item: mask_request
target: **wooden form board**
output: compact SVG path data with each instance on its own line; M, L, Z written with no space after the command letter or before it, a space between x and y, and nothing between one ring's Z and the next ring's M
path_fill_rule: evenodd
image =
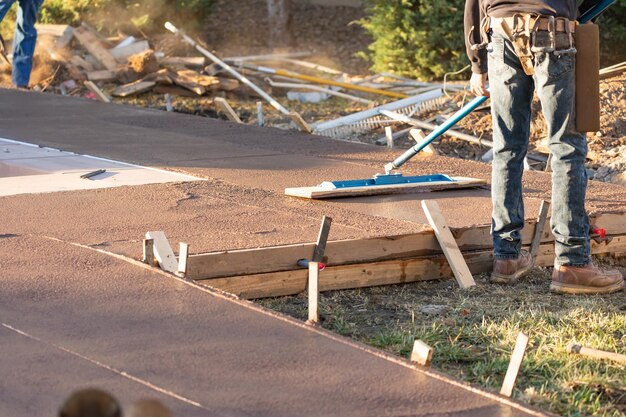
M118 64L115 58L107 49L103 47L99 39L89 30L83 27L74 29L74 36L85 49L96 58L97 61L107 69L113 71L118 70Z
M326 291L388 285L447 278L452 276L452 272L447 261L443 255L377 262L343 265L326 267L319 279L319 291ZM198 280L203 284L226 291L247 299L292 295L298 294L304 291L307 285L308 269L295 270L233 277ZM473 275L491 271L493 260L492 249L464 253L464 258L470 271ZM614 236L612 242L599 244L592 242L592 254L612 253L617 254L626 254L626 234ZM553 266L555 254L553 242L540 244L536 261L537 266Z
M476 285L459 248L447 224L438 204L435 200L422 200L421 204L425 214L432 228L446 258L461 289L466 289Z
M316 243L303 243L291 245L227 251L189 255L187 277L194 279L204 279L257 274L271 272L285 271L298 269L297 260L310 258ZM325 251L328 266L364 263L442 254L441 249L432 231L424 231L414 234L333 241L328 242ZM458 245L462 252L485 250L493 248L489 225L460 229L450 229ZM593 225L606 229L609 235L626 234L626 214L605 214L591 219ZM535 226L535 220L527 220L522 233L522 243L530 246ZM541 243L547 243L555 241L549 230L544 230L541 236Z
M139 41L129 45L120 47L115 47L108 50L111 55L119 62L124 62L131 56L149 50L150 48L148 41Z
M362 196L388 194L395 194L417 192L422 192L451 189L468 188L484 185L488 182L484 180L464 177L451 177L455 182L440 181L415 184L400 184L369 186L348 188L330 189L317 186L311 187L285 188L285 195L311 199L319 199Z

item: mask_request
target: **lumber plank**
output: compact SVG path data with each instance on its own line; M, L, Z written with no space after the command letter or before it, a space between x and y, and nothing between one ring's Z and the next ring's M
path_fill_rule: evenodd
M178 262L168 241L163 231L151 231L146 233L145 238L153 240L153 249L154 255L162 270L175 274L178 270Z
M126 97L139 94L148 91L157 84L155 81L144 81L140 80L135 82L123 85L116 88L111 94L117 97Z
M77 55L73 55L70 59L70 63L77 67L84 69L86 71L90 72L95 70L95 69L94 65L83 58ZM110 71L108 70L103 70L106 71Z
M363 196L385 194L395 194L421 192L425 192L441 190L478 187L487 184L486 180L464 177L451 177L455 182L441 181L436 181L425 183L381 185L338 189L330 189L317 186L313 187L285 188L285 195L311 199L319 199L345 197Z
M300 114L294 111L293 111L289 113L289 115L294 124L298 127L300 131L311 134L313 130L309 124L304 120Z
M108 96L105 95L104 92L91 81L84 81L84 86L94 93L99 101L106 103L110 103L111 101Z
M207 91L206 87L198 83L195 79L191 77L187 74L183 72L179 73L179 72L170 71L169 75L172 80L175 84L185 88L193 92L197 95L204 95Z
M102 70L95 71L90 71L86 73L88 80L97 82L99 81L104 82L108 82L116 80L118 75L118 71Z
M443 255L439 255L377 262L332 266L328 266L320 276L319 287L320 292L334 290L359 288L448 278L452 277L452 272L447 261ZM232 293L246 299L282 296L299 294L305 290L307 283L308 269L295 270L222 278L202 279L197 282ZM465 260L472 274L490 272L493 264L493 254L491 249L464 253ZM613 242L600 244L592 243L592 254L611 253L626 253L626 234L613 237ZM553 243L549 242L540 245L536 262L536 266L553 266L555 256Z
M74 36L83 47L91 54L95 57L95 59L107 69L113 71L118 70L118 63L113 55L101 45L100 40L89 30L83 27L74 28Z
M440 244L444 254L449 263L457 282L462 289L466 289L476 285L471 273L468 268L461 252L447 224L438 204L435 200L422 200L421 205L428 220Z
M115 47L108 50L108 51L113 57L116 61L121 63L125 62L131 56L139 53L144 52L150 49L149 42L144 40L145 41L139 41L126 46L120 47Z
M160 60L161 64L165 66L173 66L177 67L182 65L186 66L199 67L203 67L206 63L206 57L165 57Z
M528 344L529 338L525 334L520 332L517 337L515 346L512 355L503 384L499 393L505 396L510 397L512 394L523 359L525 355L526 348Z
M218 110L224 113L230 121L236 123L241 124L243 123L237 114L227 101L223 98L218 97L214 99L214 102L218 108Z
M541 238L547 218L550 206L550 203L544 200L542 200L540 207L539 213L535 227L533 238L530 248L530 254L533 260L536 258L537 252Z

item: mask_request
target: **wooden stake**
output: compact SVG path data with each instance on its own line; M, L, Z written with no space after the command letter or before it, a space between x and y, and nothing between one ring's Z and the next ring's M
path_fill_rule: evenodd
M148 239L144 239L143 242L143 262L151 266L155 266L154 247L154 240L150 238Z
M100 88L99 88L91 81L84 81L84 86L94 93L99 101L106 103L110 103L111 101L108 96L105 95Z
M513 390L525 353L529 338L524 334L520 332L517 337L516 342L502 387L501 386L500 394L509 397L512 395Z
M446 223L442 213L436 201L432 200L422 200L421 205L440 245L458 283L461 289L466 289L475 286L475 282L470 271L452 234Z
M304 120L299 113L293 111L289 113L289 115L292 120L298 127L301 131L311 134L313 131L311 127Z
M263 106L263 104L261 101L257 101L256 103L257 111L258 127L263 127L264 123Z
M319 263L311 261L309 264L308 283L308 319L307 323L312 324L318 323L319 319L318 307L319 291Z
M551 152L548 156L546 163L545 172L552 172L551 164L552 158L552 154Z
M164 232L159 231L146 232L146 239L153 239L154 256L158 262L161 269L174 274L178 271L178 263Z
M425 343L419 340L415 340L413 348L410 359L411 361L419 364L425 366L430 366L432 358L433 351L431 347Z
M550 203L544 200L542 200L537 221L535 227L533 238L531 243L530 252L533 262L534 262L537 256L543 232L550 206Z
M177 271L179 275L185 276L187 271L187 263L189 252L189 245L186 243L181 242L179 245L178 271Z
M214 99L219 111L221 111L226 114L227 118L232 122L236 123L241 124L243 123L237 114L227 101L223 98L218 97Z
M598 359L606 359L610 360L615 361L622 364L626 364L626 355L613 352L609 352L586 347L575 343L572 343L567 346L567 350L569 353L578 354Z
M387 142L387 146L389 149L393 149L394 147L394 142L393 131L391 126L386 126L385 129L385 134Z

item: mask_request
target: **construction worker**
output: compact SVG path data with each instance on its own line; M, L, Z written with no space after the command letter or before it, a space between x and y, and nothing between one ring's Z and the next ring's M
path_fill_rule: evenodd
M33 56L37 38L37 32L35 28L38 12L44 0L18 0L18 5L16 22L16 26L13 43L12 81L14 86L20 88L28 88L32 66ZM0 0L0 21L2 21L13 4L17 0ZM0 46L4 55L4 42L0 39Z
M523 163L528 149L533 92L537 92L548 128L549 146L552 157L552 204L551 229L555 239L555 262L550 291L561 293L609 293L619 291L624 288L624 279L619 271L600 269L591 262L590 253L589 219L584 207L587 182L585 164L587 145L585 135L575 130L575 52L574 35L578 13L576 0L465 0L465 31L466 47L473 73L470 82L472 92L477 95L490 96L493 126L492 197L492 233L494 248L494 264L491 280L497 283L514 283L533 267L533 260L529 253L521 249L521 232L525 220L522 190Z

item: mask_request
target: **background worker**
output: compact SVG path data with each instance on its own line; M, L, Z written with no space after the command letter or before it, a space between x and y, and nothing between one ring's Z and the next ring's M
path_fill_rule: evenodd
M17 0L18 4L15 33L13 41L12 78L13 85L19 88L28 88L33 61L33 56L37 38L37 32L35 28L38 12L44 0ZM0 0L0 22L4 19L7 13L16 0Z
M623 277L618 270L603 270L595 266L590 259L589 219L585 209L585 199L587 180L585 165L587 146L585 135L575 130L575 47L574 43L575 21L578 15L576 0L537 0L523 1L501 0L466 0L465 15L465 35L467 51L472 65L471 89L477 95L490 95L493 125L492 202L492 233L494 248L494 265L492 281L498 283L512 283L527 273L534 265L528 251L521 250L521 232L525 220L522 190L523 162L528 149L533 92L537 92L548 128L549 146L552 157L552 204L551 229L555 239L555 265L552 277L551 291L565 293L608 293L621 290L624 285ZM490 88L487 92L487 78Z

